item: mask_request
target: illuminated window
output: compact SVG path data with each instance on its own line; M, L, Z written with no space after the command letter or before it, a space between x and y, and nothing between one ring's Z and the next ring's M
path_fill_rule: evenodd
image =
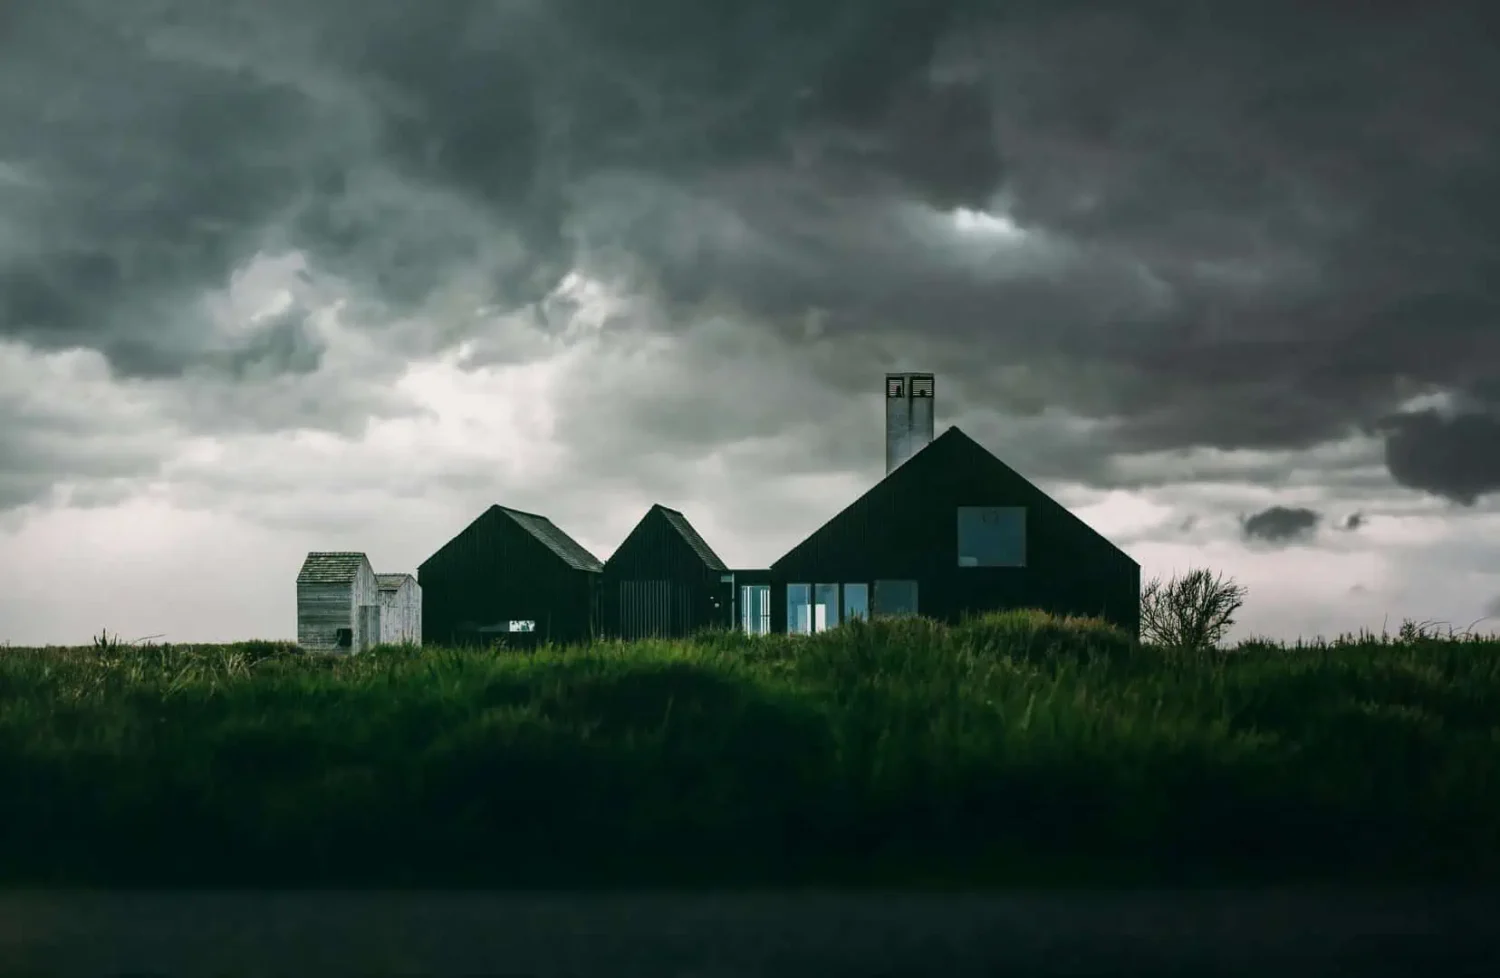
M741 626L744 633L752 635L765 635L770 633L770 587L766 585L743 585L740 589Z

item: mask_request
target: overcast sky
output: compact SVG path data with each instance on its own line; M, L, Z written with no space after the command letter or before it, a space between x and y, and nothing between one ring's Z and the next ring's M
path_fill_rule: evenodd
M411 570L492 502L545 513L604 559L653 501L683 510L732 566L765 566L883 475L881 375L894 368L937 373L939 430L955 423L1134 555L1148 577L1207 565L1249 586L1240 633L1292 637L1432 618L1460 627L1500 609L1499 66L1490 4L908 0L8 0L0 5L0 641L82 643L101 629L184 642L294 635L294 576L308 549L363 549L379 571Z

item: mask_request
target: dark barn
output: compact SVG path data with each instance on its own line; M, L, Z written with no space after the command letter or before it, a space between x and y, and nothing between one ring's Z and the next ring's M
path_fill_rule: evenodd
M1129 556L958 429L952 428L923 447L919 441L908 460L894 459L888 476L773 564L773 630L805 633L831 627L850 616L917 614L954 623L970 612L1035 607L1056 613L1101 616L1137 635L1139 623L1140 568Z
M648 637L682 637L705 627L729 625L733 606L733 585L723 562L679 511L654 504L605 563L603 573L606 632L627 640Z
M598 634L600 623L599 583L603 566L599 560L545 517L494 505L419 566L418 578L422 593L422 639L424 644L453 645L487 644L497 639L521 647L547 642L566 643L587 641Z

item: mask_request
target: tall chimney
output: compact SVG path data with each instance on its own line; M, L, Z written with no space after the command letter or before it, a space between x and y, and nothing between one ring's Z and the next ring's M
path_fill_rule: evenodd
M885 386L886 410L886 471L888 475L934 438L934 376L929 373L892 373L886 375Z

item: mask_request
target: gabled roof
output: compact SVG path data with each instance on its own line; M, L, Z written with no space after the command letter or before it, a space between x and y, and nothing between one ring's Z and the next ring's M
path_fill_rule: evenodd
M728 568L681 512L655 503L653 509L659 511L669 524L685 541L710 570L726 571Z
M542 516L496 505L492 508L504 514L524 529L574 569L595 572L602 570L603 563L547 518Z
M1111 541L1059 503L956 426L950 427L918 451L772 564L772 570L780 570L816 538L887 483L907 479L922 478L921 473L931 467L961 466L972 467L975 472L988 472L987 478L999 477L1022 485L1063 512L1089 533L1132 564L1138 563Z
M376 577L379 590L386 591L398 590L408 580L415 580L412 574L406 573L376 573Z
M593 572L602 571L603 563L544 516L514 509L496 504L489 507L462 530L419 565L419 571L425 570L445 552L471 533L484 532L480 527L493 527L496 520L504 520L518 527L542 544L572 569Z
M354 581L361 564L367 562L366 554L358 552L311 552L307 556L297 577L297 583L345 583Z

